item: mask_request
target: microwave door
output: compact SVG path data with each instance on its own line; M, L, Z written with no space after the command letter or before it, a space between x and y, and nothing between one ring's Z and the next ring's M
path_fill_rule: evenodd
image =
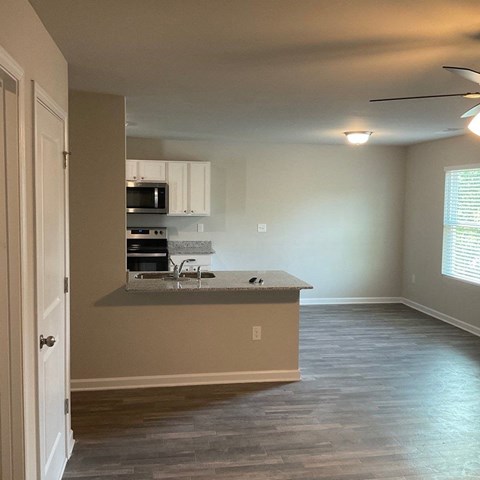
M150 187L127 187L127 209L156 209L156 198L159 195L155 193L157 189Z
M166 184L162 184L127 182L127 192L126 197L127 203L127 213L168 213L168 187Z

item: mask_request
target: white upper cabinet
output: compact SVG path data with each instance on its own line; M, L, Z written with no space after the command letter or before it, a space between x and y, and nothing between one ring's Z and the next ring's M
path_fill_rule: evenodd
M126 160L126 180L129 181L134 181L138 179L138 161L136 160Z
M166 161L148 160L126 160L126 180L143 181L155 181L166 182Z
M210 162L189 162L188 166L189 168L189 206L191 215L210 215Z
M180 162L170 161L165 163L167 164L167 181L169 188L169 215L178 216L206 216L210 215L210 162Z
M167 182L169 190L169 208L168 206L169 215L188 215L188 191L188 162L167 162Z

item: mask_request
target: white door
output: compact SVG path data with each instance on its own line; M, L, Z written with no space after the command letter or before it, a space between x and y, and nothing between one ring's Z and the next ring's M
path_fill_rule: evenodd
M58 116L36 94L35 99L35 160L37 271L37 314L38 360L39 435L41 480L60 480L67 458L67 420L65 408L66 390L66 349L69 343L66 338L67 302L64 283L67 272L66 185L66 172L64 168L65 132L65 119Z

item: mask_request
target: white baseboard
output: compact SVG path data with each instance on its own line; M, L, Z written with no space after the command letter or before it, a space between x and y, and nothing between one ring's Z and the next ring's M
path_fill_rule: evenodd
M300 298L300 305L319 305L342 304L374 304L397 303L403 303L403 299L400 297L342 297L336 298L330 297L332 298Z
M63 464L60 471L59 479L62 479L66 469L67 461L68 463L68 458L65 458L63 462Z
M75 440L73 434L73 430L70 429L68 441L68 449L67 454L69 459L70 458L73 452L73 449L75 444Z
M190 374L169 375L126 377L85 379L71 379L71 391L126 389L156 387L185 386L220 384L247 383L272 382L278 382L299 381L301 377L299 370L275 370L271 371L224 372L216 373Z
M431 316L442 321L469 332L477 336L480 336L480 328L463 321L442 313L406 298L402 298L402 303L414 309Z

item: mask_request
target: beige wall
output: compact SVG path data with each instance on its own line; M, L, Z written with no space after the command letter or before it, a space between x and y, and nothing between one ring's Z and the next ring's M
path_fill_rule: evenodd
M421 144L408 148L407 156L404 250L403 296L415 302L480 328L480 294L479 287L441 275L443 226L444 184L445 175L444 168L448 166L480 163L480 138L471 135ZM415 283L412 283L412 274L415 274Z
M405 149L398 147L374 147L226 144L190 141L167 141L137 138L127 138L127 158L181 160L210 160L212 164L212 215L208 217L179 218L159 216L129 216L129 224L138 226L143 223L168 226L170 239L212 239L215 249L214 268L227 270L242 269L283 269L314 285L315 289L302 292L302 298L373 297L399 297L401 289L402 245ZM257 233L257 223L267 223L267 234ZM205 233L196 233L197 223L204 223Z
M120 96L71 91L70 96L70 148L73 153L70 168L71 312L71 358L72 378L76 378L81 367L89 362L100 367L105 360L102 353L110 341L108 330L103 337L98 331L105 325L105 318L114 318L120 308L110 309L94 305L103 297L121 287L125 279L125 182L123 166L125 155L125 100ZM115 326L110 326L113 338L118 331ZM102 343L97 346L98 338Z
M26 287L22 292L25 300L24 314L26 322L23 333L27 341L24 367L30 378L35 367L34 361L37 350L36 332L34 322L34 242L33 161L32 155L33 135L32 90L31 81L35 79L62 108L67 109L68 86L67 63L27 0L1 0L0 5L0 46L6 50L24 70L25 102L24 101L25 135L24 143L26 156L26 205L27 215L25 219L27 243L26 247L27 261L29 266ZM28 426L29 432L26 439L26 479L36 479L35 423L35 409L29 408L26 412L25 422ZM19 362L16 366L17 375L14 384L18 400L16 404L17 410L16 415L21 416L21 366ZM34 381L28 380L25 385L24 397L29 405L34 405ZM20 327L15 332L16 338L12 338L12 345L17 352L21 342L20 335ZM13 175L7 179L12 188L17 188L18 180ZM21 424L15 423L15 433L21 436ZM22 478L21 473L16 471L15 478ZM17 452L21 452L21 446Z

